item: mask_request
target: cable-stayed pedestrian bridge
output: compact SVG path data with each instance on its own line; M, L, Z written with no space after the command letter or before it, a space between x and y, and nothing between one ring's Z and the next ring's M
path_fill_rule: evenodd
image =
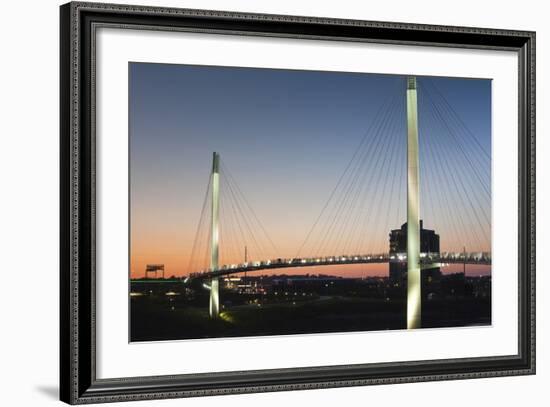
M389 92L385 102L381 102L378 113L368 119L369 125L340 176L327 183L335 187L325 189L323 176L318 175L319 167L301 187L315 195L310 200L300 191L301 211L288 218L312 220L311 227L302 240L296 241L306 230L287 219L286 211L293 211L298 192L289 186L292 180L274 187L267 182L248 188L245 195L217 152L213 154L212 167L187 270L189 280L197 279L210 289L210 315L215 318L219 316L220 298L219 278L231 274L306 267L402 262L407 281L407 328L416 328L421 326L421 270L455 263L478 265L491 265L491 171L490 142L480 141L430 78L422 78L417 100L417 79L410 77L396 84L395 92ZM278 202L284 202L284 209L261 214L270 220L270 227L266 229L247 199L251 194L265 206L276 207ZM425 248L421 216L423 221L439 233L434 247ZM279 250L267 230L277 229L278 240L291 239L295 245L285 242L286 250ZM241 172L239 177L262 178L262 165ZM399 236L398 248L388 241L388 231ZM334 154L325 152L319 162L334 160ZM246 160L243 155L234 153L236 160ZM315 218L309 218L311 210L319 215ZM296 254L289 258L289 246ZM401 229L392 229L402 223Z

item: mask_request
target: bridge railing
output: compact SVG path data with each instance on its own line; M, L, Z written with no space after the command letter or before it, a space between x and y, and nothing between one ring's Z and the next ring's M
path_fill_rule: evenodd
M394 262L406 262L407 258L406 253L394 253L390 254L385 253L381 254L355 255L347 255L316 257L288 258L280 258L264 260L251 261L242 263L226 264L217 269L204 269L196 273L192 273L190 277L203 277L210 274L219 274L219 275L236 273L249 270L256 270L323 265L352 264ZM490 254L481 252L468 253L460 252L445 252L441 253L421 253L421 263L432 263L436 262L449 263L459 263L463 262L477 264L491 264L491 258Z

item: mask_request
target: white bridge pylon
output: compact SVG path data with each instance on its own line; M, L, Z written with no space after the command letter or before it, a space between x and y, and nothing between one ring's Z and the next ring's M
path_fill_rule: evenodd
M407 101L407 329L421 328L421 278L420 255L420 223L419 214L420 210L419 169L418 125L416 77L409 77L407 81L407 93L406 97Z
M219 266L219 191L219 154L214 151L213 156L212 172L211 176L212 188L211 224L211 235L210 268L215 271ZM214 276L211 280L210 292L209 313L211 318L219 318L219 280L217 276Z

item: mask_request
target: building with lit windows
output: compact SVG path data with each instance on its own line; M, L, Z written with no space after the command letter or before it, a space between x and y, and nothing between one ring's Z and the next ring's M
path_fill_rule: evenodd
M390 280L394 285L406 287L407 265L407 223L404 223L400 229L391 230L389 237L389 251L390 257L389 274ZM433 254L439 255L440 249L440 240L439 236L434 230L424 229L422 220L420 220L421 256ZM427 288L427 284L436 283L441 275L440 268L433 268L422 271L423 288ZM423 290L423 295L427 294L426 290Z

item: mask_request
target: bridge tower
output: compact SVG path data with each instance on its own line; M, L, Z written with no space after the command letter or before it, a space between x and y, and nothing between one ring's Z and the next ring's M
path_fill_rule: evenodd
M212 202L211 209L211 233L210 270L217 270L219 267L219 189L219 154L215 152L213 154L213 161L211 177L212 187L212 193L211 198ZM211 318L219 318L219 281L218 277L212 277L211 282L209 312Z
M420 231L419 212L420 208L419 191L419 160L418 137L417 89L415 76L407 78L407 92L406 96L407 104L407 329L415 329L421 327L421 278L420 255Z

